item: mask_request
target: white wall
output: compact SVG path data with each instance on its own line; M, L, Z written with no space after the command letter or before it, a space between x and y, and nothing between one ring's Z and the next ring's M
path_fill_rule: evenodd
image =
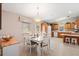
M4 11L2 13L2 28L0 32L3 32L8 33L16 37L18 39L16 40L21 40L22 38L22 26L21 22L20 22L18 17L20 16L18 15L10 12ZM27 19L29 18L26 19L27 21L32 23L31 20L33 19ZM21 20L22 20L22 19L21 18ZM32 25L32 27L33 27L33 26Z

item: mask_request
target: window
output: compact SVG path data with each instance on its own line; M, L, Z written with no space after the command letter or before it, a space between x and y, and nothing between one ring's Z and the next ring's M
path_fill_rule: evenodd
M22 32L25 33L29 33L30 31L30 23L24 22L22 22Z

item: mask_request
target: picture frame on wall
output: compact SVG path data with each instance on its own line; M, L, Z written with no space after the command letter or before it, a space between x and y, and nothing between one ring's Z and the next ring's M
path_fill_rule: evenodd
M1 17L2 13L2 4L0 2L0 31L1 29L1 19L2 15Z

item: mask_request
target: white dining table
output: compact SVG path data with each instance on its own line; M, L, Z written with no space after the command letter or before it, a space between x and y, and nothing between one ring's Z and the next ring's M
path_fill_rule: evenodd
M42 55L42 49L41 45L44 43L42 42L46 39L41 35L38 37L31 37L30 41L36 42L38 45L40 50L39 54L40 53L39 55ZM47 37L46 36L46 38L47 38Z
M34 37L31 39L29 40L35 42L38 44L40 51L38 51L38 55L42 55L42 49L41 45L44 39L43 40L43 36L41 36L34 38ZM38 49L37 48L37 50L38 50Z
M43 40L43 36L40 36L35 38L33 37L29 40L36 42L40 44L44 39Z

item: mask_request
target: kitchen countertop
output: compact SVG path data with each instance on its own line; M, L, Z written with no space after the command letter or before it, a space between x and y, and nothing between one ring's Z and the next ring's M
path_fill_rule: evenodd
M54 32L65 32L74 33L79 34L79 32L69 31L51 31Z
M54 32L75 32L73 31L62 31L56 30L58 31L51 31Z
M62 34L60 35L66 36L77 37L79 37L79 35L77 34L71 34L73 35L69 34Z

